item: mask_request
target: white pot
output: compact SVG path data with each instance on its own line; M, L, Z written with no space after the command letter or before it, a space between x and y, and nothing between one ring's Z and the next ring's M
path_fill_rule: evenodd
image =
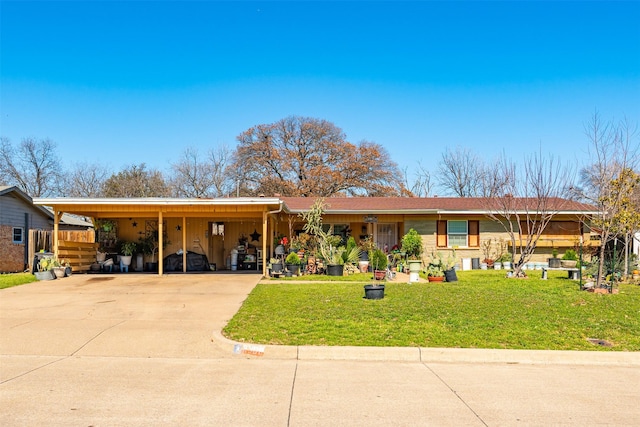
M130 256L120 255L120 259L121 263L125 266L129 266L131 264L132 256Z

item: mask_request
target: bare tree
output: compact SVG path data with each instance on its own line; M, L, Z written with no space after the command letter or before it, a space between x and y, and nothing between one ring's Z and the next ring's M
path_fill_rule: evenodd
M573 181L573 170L558 161L552 156L544 157L540 154L535 154L525 158L521 172L513 161L503 157L494 171L494 177L489 181L500 184L501 192L494 191L492 195L486 198L488 217L500 224L508 234L513 249L512 258L514 265L514 277L523 276L522 267L533 255L539 239L548 224L559 211L565 209L571 201L567 199L570 185Z
M446 192L451 193L459 197L476 197L482 194L485 169L483 160L468 148L456 147L455 152L447 148L443 154L439 169L439 184Z
M104 187L110 173L105 166L97 163L91 164L84 162L80 162L73 165L63 179L64 187L64 195L71 197L81 197L94 198L104 196Z
M188 197L203 198L220 197L230 192L233 187L233 176L229 175L228 168L231 158L231 152L228 147L222 146L215 149L211 149L206 157L202 157L196 148L187 148L183 153L180 161L171 165L173 175L170 182L173 194L177 197Z
M604 276L605 250L608 243L615 239L621 231L620 215L628 201L630 195L628 191L620 191L625 185L624 172L636 170L638 166L638 131L637 124L633 124L626 118L616 123L614 120L604 121L596 111L585 127L585 133L590 142L589 148L590 164L581 170L581 181L582 187L576 190L581 198L597 207L599 216L592 221L593 228L600 236L599 264L596 285L601 286Z
M60 166L58 162L58 157L55 153L57 144L48 138L43 139L27 138L23 139L18 147L14 147L8 138L2 137L0 143L0 179L7 185L15 185L32 197L45 197L57 194L61 176Z
M430 171L419 162L418 163L417 169L414 173L413 181L409 181L407 166L403 170L403 175L404 179L403 186L405 190L401 195L411 197L428 197L432 194L433 184Z

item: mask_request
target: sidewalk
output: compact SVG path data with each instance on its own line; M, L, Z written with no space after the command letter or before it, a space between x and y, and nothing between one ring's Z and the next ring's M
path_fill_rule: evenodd
M141 426L172 425L302 426L529 425L640 425L640 372L637 353L603 352L542 352L454 349L285 346L266 346L262 357L233 352L238 344L225 339L219 333L260 279L259 275L216 274L195 275L75 275L66 279L30 284L0 291L0 424L4 426L40 425L57 426Z

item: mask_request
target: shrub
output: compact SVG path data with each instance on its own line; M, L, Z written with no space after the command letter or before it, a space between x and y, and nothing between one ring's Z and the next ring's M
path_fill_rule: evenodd
M299 256L294 252L292 252L286 257L285 262L286 264L291 265L299 265L301 264L301 260Z
M382 270L386 269L388 260L386 254L380 249L374 249L369 256L370 258L370 264L374 270Z

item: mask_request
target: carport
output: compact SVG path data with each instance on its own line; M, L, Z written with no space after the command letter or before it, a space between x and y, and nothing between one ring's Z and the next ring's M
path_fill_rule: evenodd
M222 252L223 259L239 239L250 235L261 250L264 259L268 259L269 249L273 244L274 216L282 211L283 203L279 198L255 197L239 197L233 198L190 199L166 198L35 198L33 204L50 207L54 214L54 253L59 256L61 244L58 240L59 223L63 213L78 215L93 219L94 223L101 221L113 222L118 228L118 238L135 241L156 226L158 242L157 254L159 275L163 275L163 260L167 245L183 249L183 272L187 272L187 251L196 244L206 252L211 250L216 229L224 230ZM86 242L84 252L79 241L75 251L72 242L65 242L65 256L86 256ZM262 274L266 276L267 266L263 260L261 267ZM88 263L83 263L79 270L88 270ZM98 242L91 249L94 256ZM225 232L228 237L224 244Z

